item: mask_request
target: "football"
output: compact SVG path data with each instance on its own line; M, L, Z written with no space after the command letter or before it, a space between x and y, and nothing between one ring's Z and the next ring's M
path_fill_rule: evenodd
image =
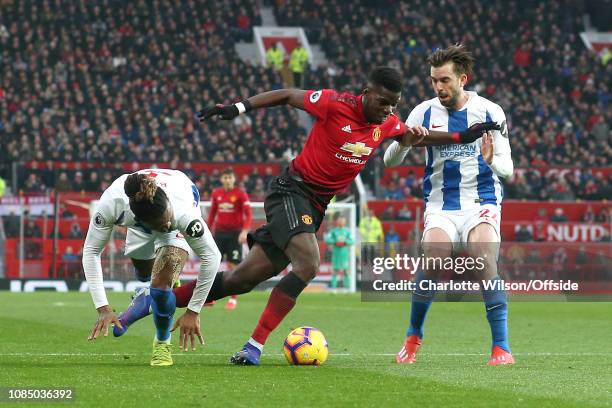
M328 356L328 344L322 332L315 328L311 327L300 327L291 331L284 341L283 351L289 364L296 365L320 365L325 362Z

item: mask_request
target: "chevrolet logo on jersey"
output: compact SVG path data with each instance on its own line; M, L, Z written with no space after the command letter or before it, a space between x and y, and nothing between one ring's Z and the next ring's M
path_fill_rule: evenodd
M221 211L229 211L233 210L235 204L231 203L223 202L225 203L220 203L219 206L218 206Z
M370 155L373 149L367 146L363 142L359 142L353 143L345 142L341 149L341 150L352 153L352 157L362 157L362 155Z

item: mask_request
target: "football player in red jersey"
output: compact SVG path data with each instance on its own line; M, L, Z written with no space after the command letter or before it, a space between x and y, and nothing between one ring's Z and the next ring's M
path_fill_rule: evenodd
M249 198L245 191L235 186L236 179L234 172L230 167L221 172L221 187L214 190L211 196L211 207L208 217L207 224L214 234L214 239L221 253L226 259L230 270L234 269L242 260L242 245L247 241L247 234L251 227L252 213ZM231 310L235 309L237 304L237 295L232 295L225 308Z
M291 263L293 269L281 279L272 291L267 304L251 337L241 350L230 359L233 364L259 365L261 351L269 335L292 309L298 296L318 272L320 260L318 243L315 235L324 217L326 207L335 194L349 186L378 146L387 139L399 140L402 146L464 143L471 143L490 130L499 130L499 126L492 122L474 124L465 131L453 133L430 131L420 126L409 128L393 113L401 99L402 81L400 72L390 67L377 67L369 74L367 86L360 95L340 93L330 89L315 91L310 90L284 89L264 92L232 105L217 105L204 109L199 116L202 121L215 117L230 120L250 110L287 104L306 111L316 119L303 150L291 163L284 173L271 181L264 204L267 223L246 237L251 249L244 260L232 271L218 273L207 300L211 301L235 294L247 293L260 283L278 274ZM180 338L186 341L194 336L198 316L188 311L175 322L174 329L180 327ZM188 283L174 290L178 307L188 303L191 295L190 288L194 285Z

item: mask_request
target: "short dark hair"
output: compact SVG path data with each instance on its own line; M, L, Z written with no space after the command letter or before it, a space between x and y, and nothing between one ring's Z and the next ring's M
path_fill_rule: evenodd
M146 222L152 221L163 215L167 208L168 202L167 196L162 189L157 187L154 179L145 174L139 173L133 173L128 176L124 184L124 190L129 199L129 205L136 218Z
M462 74L471 75L474 62L474 58L469 50L462 44L455 44L443 49L438 49L430 55L427 60L430 65L434 67L439 67L449 62L452 62L454 71L458 75L464 75Z
M235 177L235 174L232 168L231 167L227 167L229 168L225 168L221 173L221 176L226 175L234 175Z
M373 84L379 85L393 92L401 92L403 87L402 77L399 71L391 67L385 66L378 66L373 69L370 73L368 77L368 81Z

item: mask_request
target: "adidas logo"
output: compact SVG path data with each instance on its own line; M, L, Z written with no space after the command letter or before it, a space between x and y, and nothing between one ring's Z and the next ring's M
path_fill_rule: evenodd
M351 124L344 126L342 129L342 131L349 133L353 132L352 131L350 125Z

